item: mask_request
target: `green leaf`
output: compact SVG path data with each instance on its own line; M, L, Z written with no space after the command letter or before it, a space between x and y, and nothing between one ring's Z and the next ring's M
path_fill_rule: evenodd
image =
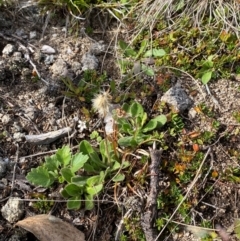
M144 133L155 129L157 128L161 128L167 121L167 119L165 115L160 115L158 116L153 119L152 119L146 124L142 130L143 133L144 131Z
M64 189L70 196L78 196L82 194L83 192L83 187L81 187L73 183L69 183L71 184L67 184Z
M126 103L125 102L122 106L122 109L126 112L130 114L130 105Z
M141 104L140 104L136 102L134 102L130 107L130 112L132 117L142 117L144 112L144 110Z
M87 180L87 185L90 186L95 186L95 185L100 183L101 182L100 177L99 175L94 175L96 176L89 177Z
M135 57L137 55L136 51L135 51L131 48L130 48L128 44L121 40L119 40L119 45L120 47L123 51L125 56L128 57Z
M122 169L129 167L131 165L129 161L124 161L122 165Z
M145 52L144 57L161 57L166 55L166 53L164 49L158 49L154 48L154 49L146 51L146 54Z
M88 210L92 210L94 207L94 202L93 195L87 194L85 196L85 209Z
M158 122L157 124L157 120L153 119L151 119L145 126L142 130L142 132L146 132L156 129Z
M67 204L67 208L71 210L74 209L80 209L81 205L81 199L80 201L81 197L79 196L74 196L76 197L72 197L68 199Z
M84 170L88 173L95 173L96 171L91 164L87 163L85 163L84 166Z
M91 161L90 165L91 164L96 171L100 171L101 169L105 169L106 167L106 166L100 159L96 152L89 154L89 156Z
M142 65L142 69L145 74L151 77L154 76L154 70L151 68L143 64Z
M122 40L119 40L119 44L120 48L124 51L128 46L128 44Z
M87 193L91 195L95 195L100 192L103 188L103 184L98 184L98 185L90 187L87 187L86 189Z
M113 171L117 170L121 167L120 163L116 161L115 163L114 161L114 165L111 167L111 171Z
M133 136L125 136L127 137L123 137L118 139L118 143L120 146L127 147L136 147L137 145L137 143Z
M74 176L73 178L72 176L71 182L79 186L83 186L86 185L87 182L86 182L88 178L89 177L83 176Z
M70 163L71 157L71 151L69 146L64 146L60 149L58 149L58 151L56 153L57 160L64 166L66 166Z
M118 126L118 128L121 133L131 133L132 131L132 127L129 122L125 119L124 118L120 118L117 120Z
M115 175L112 180L114 181L112 182L120 182L124 180L125 179L125 175L120 173L116 175Z
M136 59L140 57L140 56L145 50L147 46L148 42L145 38L141 43L141 45L140 49L137 54Z
M203 84L207 84L210 80L212 76L212 73L214 72L210 71L205 73L204 73L202 77L201 78Z
M147 119L147 113L145 111L142 117L141 124L142 127L144 125Z
M50 176L48 171L45 167L41 166L40 166L36 168L32 168L30 172L28 173L26 177L29 182L35 185L38 185L44 187L48 187L54 182L54 178L51 176Z
M62 168L60 172L65 180L70 183L71 182L71 178L75 175L74 174L71 170L70 168Z
M82 168L89 158L87 155L83 155L82 153L79 153L75 154L72 158L71 172L72 171L74 173L80 169Z
M80 142L79 147L80 152L84 153L83 154L87 155L94 152L94 150L89 142L85 140L84 140Z
M48 171L52 171L55 172L53 171L58 170L59 166L59 162L57 160L56 155L53 155L49 157L45 157L45 160L44 167L47 168Z
M62 197L67 198L71 197L70 196L65 189L62 189L61 192Z

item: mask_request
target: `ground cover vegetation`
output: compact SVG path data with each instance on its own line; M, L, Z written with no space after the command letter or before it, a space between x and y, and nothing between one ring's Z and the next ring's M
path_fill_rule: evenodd
M229 142L237 138L240 129L237 125L232 132L223 130L223 124L218 120L216 110L204 102L199 103L193 108L198 116L198 123L203 123L209 127L205 129L190 121L186 113L181 113L155 97L168 91L172 85L172 76L187 76L194 85L196 80L205 87L220 78L238 80L240 73L240 56L239 39L240 7L239 2L233 0L226 2L211 0L205 1L96 1L53 0L49 1L39 0L38 4L44 14L51 12L57 15L63 13L70 18L70 31L74 36L80 19L88 17L91 11L107 12L111 18L128 31L127 36L117 36L116 47L116 63L120 68L121 81L106 82L108 73L87 70L78 84L69 78L62 78L62 82L67 89L61 93L84 104L81 111L87 121L98 116L102 126L94 130L83 140L79 140L78 148L73 150L70 145L61 146L53 155L44 157L39 165L31 168L26 176L27 180L34 185L48 188L49 192L62 188L60 194L66 201L66 208L72 210L84 209L90 211L98 208L101 203L110 203L116 207L116 215L123 216L121 229L117 235L120 240L147 240L141 221L141 211L144 207L146 197L149 193L151 176L149 168L151 162L149 148L161 149L162 153L159 165L160 174L159 191L157 198L157 214L153 226L158 232L155 240L165 240L177 233L188 230L201 240L213 240L217 238L223 238L226 232L215 228L213 220L203 215L204 211L201 202L205 197L214 195L214 187L217 182L239 183L240 168L236 166L223 169L214 166L212 149L220 141ZM47 197L43 195L35 206L41 213L48 212L52 204L43 205ZM106 134L104 120L110 113L113 124L109 126L113 129L111 134ZM239 161L239 150L232 145L227 151L229 156ZM237 237L240 238L239 223L237 219L234 229ZM240 123L240 110L230 114ZM135 208L128 200L139 200L139 208ZM8 2L1 0L0 5L9 9ZM189 91L193 97L197 89L190 87ZM118 107L112 108L113 103ZM104 90L101 86L108 86ZM128 215L123 215L129 210Z

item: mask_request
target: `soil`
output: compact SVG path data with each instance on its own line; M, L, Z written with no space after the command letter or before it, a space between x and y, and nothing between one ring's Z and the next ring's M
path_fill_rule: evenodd
M60 20L54 15L48 23L35 6L31 4L17 12L16 8L0 12L0 78L0 159L8 163L8 168L0 180L0 208L4 205L9 197L13 196L28 200L32 198L37 193L44 193L49 196L54 194L48 190L37 188L29 184L25 177L31 168L38 166L41 162L45 153L53 153L64 144L70 144L74 149L81 140L89 139L89 135L95 128L102 133L102 127L99 123L99 118L91 109L91 103L65 97L63 92L68 90L61 80L62 77L70 77L75 84L83 77L82 60L83 55L93 50L93 45L106 46L93 54L99 61L96 71L100 74L105 72L107 77L101 87L102 90L107 90L112 79L118 84L123 80L117 64L117 58L115 52L115 36L118 24L114 19L109 20L103 14L96 18L96 13L92 13L87 21L82 21L78 27L78 34L66 34L66 22L64 18ZM239 124L233 116L240 111L240 83L237 78L226 80L219 79L209 84L210 96L206 88L198 81L194 81L184 74L179 81L194 101L194 106L204 102L220 126L217 131L215 140L206 147L211 149L206 161L209 165L209 173L214 170L218 173L224 173L229 167L239 169L239 151L240 145ZM191 210L192 223L198 224L206 220L215 224L219 224L230 232L232 240L237 240L231 228L239 214L239 183L231 180L214 178L205 178L202 183L196 184L197 195L191 194L189 198L198 198L198 205ZM85 233L87 240L114 240L117 227L125 213L119 212L118 206L108 202L99 204L99 208L92 211L68 211L64 203L56 203L50 213L72 224ZM213 118L204 118L193 108L191 114L184 116L186 123L185 128L187 132L212 129ZM70 137L66 136L57 139L50 143L32 143L26 140L26 135L47 133L61 129L69 126L74 130ZM0 215L0 240L10 240L20 229L9 223ZM161 96L160 90L149 98L139 96L138 98L150 111ZM164 240L198 240L184 230ZM25 214L23 218L40 214L31 201L25 201ZM51 46L57 53L51 54L45 54L40 51L43 45ZM21 240L37 240L29 233L21 231ZM87 121L87 129L82 131L78 126L78 121ZM8 53L2 53L8 43L14 49ZM212 183L212 192L206 193L205 186ZM90 120L83 113L83 108L90 110ZM90 26L93 30L91 34L85 32ZM173 154L165 154L169 159L173 158ZM56 197L59 198L58 189L55 189ZM145 84L151 82L151 78L146 79ZM112 200L110 196L106 194L105 199ZM14 187L12 185L13 175L15 175ZM36 66L36 70L29 60ZM39 79L38 73L43 78ZM30 38L31 34L36 35Z

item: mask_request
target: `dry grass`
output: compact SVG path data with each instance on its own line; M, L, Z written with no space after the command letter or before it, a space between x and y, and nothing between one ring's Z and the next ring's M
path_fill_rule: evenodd
M221 23L222 27L225 29L233 31L239 36L240 24L240 7L239 0L231 0L227 1L219 0L180 0L182 1L174 0L146 0L138 4L133 11L135 14L136 22L138 23L135 27L132 33L132 42L142 31L147 29L151 33L155 26L158 21L163 20L167 22L167 27L162 31L168 31L177 28L181 27L180 23L184 18L188 18L192 25L201 29L201 26L208 24L213 27Z

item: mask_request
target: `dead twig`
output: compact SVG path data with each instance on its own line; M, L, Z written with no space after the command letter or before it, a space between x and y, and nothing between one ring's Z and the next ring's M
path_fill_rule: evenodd
M151 163L150 168L151 181L150 179L150 191L149 195L147 199L147 203L145 208L145 212L142 214L141 219L141 225L145 235L146 240L149 241L154 241L157 236L157 231L154 227L155 220L157 213L157 199L159 191L158 189L159 185L158 186L159 178L159 167L162 151L163 150L155 150L155 148L154 148L150 150Z

